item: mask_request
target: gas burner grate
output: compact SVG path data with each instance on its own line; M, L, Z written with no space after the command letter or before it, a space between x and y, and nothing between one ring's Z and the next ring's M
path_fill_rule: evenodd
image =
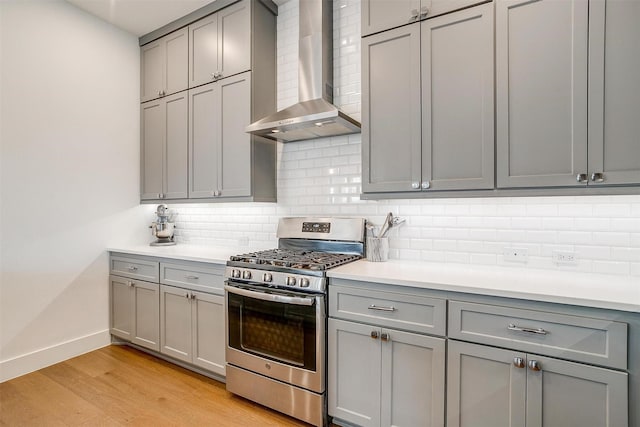
M312 270L322 271L350 262L360 259L360 255L313 251L306 251L283 249L272 249L263 251L253 252L241 255L231 256L230 261L244 262L252 264L270 265L274 266Z

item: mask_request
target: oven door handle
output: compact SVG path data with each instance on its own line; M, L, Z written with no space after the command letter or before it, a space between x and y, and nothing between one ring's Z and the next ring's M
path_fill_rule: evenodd
M273 302L285 303L289 304L305 306L312 306L315 301L315 297L293 297L282 295L273 294L261 292L257 292L229 285L225 285L225 290L231 293L252 298Z

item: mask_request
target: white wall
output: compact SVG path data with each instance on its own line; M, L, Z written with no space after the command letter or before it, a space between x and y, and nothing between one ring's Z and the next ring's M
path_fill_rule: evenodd
M104 345L108 344L108 263L105 248L109 245L130 241L147 241L142 224L147 220L146 207L139 207L139 51L136 38L97 19L61 0L1 0L0 5L1 75L0 93L1 103L1 213L0 338L0 381L31 371Z
M390 233L391 257L412 260L570 270L640 277L640 196L537 197L382 201L361 201L361 161L360 154L361 140L359 135L355 135L278 145L278 190L279 200L277 204L234 204L172 205L176 215L178 241L200 244L236 246L241 242L253 248L274 247L277 218L288 215L323 215L364 216L380 224L388 211L406 218L406 224ZM356 0L335 0L334 5L334 69L335 101L340 108L360 119L360 2ZM278 26L278 109L283 108L297 101L297 48L298 0L291 0L279 7ZM509 246L528 248L529 258L528 264L504 263L503 248ZM578 254L578 266L557 266L552 261L551 254L554 250L573 251Z

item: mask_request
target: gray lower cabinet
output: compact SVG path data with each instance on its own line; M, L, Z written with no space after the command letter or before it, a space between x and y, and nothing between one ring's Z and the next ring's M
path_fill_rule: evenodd
M624 184L640 184L640 121L637 116L640 109L640 84L638 84L637 72L640 68L640 3L636 1L614 0L594 0L589 2L589 92L588 165L589 185Z
M330 318L328 325L328 382L329 414L337 419L362 426L440 426L444 425L445 355L445 339Z
M171 357L207 371L221 377L225 377L225 312L223 266L209 263L176 260L117 253L112 253L110 257L110 333L116 337Z
M251 72L246 72L223 80L205 85L189 91L190 118L189 125L189 156L190 160L189 183L189 198L246 197L252 195L252 136L243 131L251 119Z
M445 338L425 334L445 336L446 331L446 300L422 292L365 282L342 280L333 280L329 288L328 357L328 398L329 414L336 420L363 426L442 426L444 422L445 366Z
M363 193L408 192L473 189L489 189L494 187L493 28L493 4L489 3L362 38L363 129Z
M566 427L591 426L628 427L628 377L627 373L533 354L450 340L448 341L447 380L447 427L492 427L499 426L522 427L562 426Z
M141 200L176 199L187 198L187 191L188 163L187 159L188 145L188 92L184 91L173 95L141 104Z
M448 320L447 403L447 422L449 427L518 426L536 427L549 426L593 426L626 427L629 423L629 372L633 372L633 358L628 353L629 325L623 321L612 320L609 313L600 318L587 311L578 312L564 308L545 309L539 304L498 305L492 302L480 302L449 300Z
M225 334L224 307L224 297L171 286L161 285L160 290L160 352L172 357L198 366L220 375L225 376L225 357L224 338Z
M129 341L133 343L156 351L160 350L159 337L159 284L111 275L110 280L110 331L113 335Z

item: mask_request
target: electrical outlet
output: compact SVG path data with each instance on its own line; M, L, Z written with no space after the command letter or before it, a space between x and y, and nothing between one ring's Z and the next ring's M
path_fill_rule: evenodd
M517 262L526 263L528 260L528 248L523 248L505 247L503 250L504 261L509 262Z
M577 255L575 252L567 251L552 251L552 258L553 262L557 265L577 265Z

